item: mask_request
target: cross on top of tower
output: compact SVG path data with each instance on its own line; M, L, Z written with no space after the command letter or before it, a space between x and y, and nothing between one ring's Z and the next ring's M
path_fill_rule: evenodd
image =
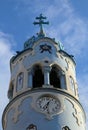
M40 31L38 35L40 36L40 35L44 36L45 35L43 31L43 24L49 24L48 20L47 22L43 21L48 18L46 17L44 17L41 13L39 17L36 17L36 20L40 20L38 22L36 21L35 20L33 24L35 25L39 25L40 27Z

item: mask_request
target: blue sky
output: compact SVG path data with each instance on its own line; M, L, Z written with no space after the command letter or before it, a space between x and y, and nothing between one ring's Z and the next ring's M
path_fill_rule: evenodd
M2 0L4 1L0 1L0 59L1 57L0 64L0 121L1 119L2 111L8 102L7 95L7 91L8 89L10 76L9 63L10 58L15 54L15 51L23 49L23 45L26 40L37 33L39 31L39 27L32 24L34 21L36 16L37 16L41 13L48 17L49 22L50 22L49 26L44 26L44 30L45 30L47 36L54 38L56 38L57 43L59 41L63 43L65 50L70 54L74 55L76 60L76 66L77 78L79 89L80 102L81 102L86 112L87 120L87 130L88 130L88 100L87 102L88 96L88 64L87 66L88 60L88 56L87 58L88 52L88 44L87 46L88 40L88 1L86 0L56 0L50 1L52 0L32 0L34 1L28 0ZM2 130L1 126L1 122L0 125L0 129Z

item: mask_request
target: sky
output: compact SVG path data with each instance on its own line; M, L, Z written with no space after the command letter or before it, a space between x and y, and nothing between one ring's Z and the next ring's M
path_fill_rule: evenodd
M7 93L9 85L10 77L10 70L9 61L12 56L16 54L16 51L21 51L23 48L24 42L29 38L39 32L39 28L38 26L34 26L33 23L35 21L35 17L40 15L38 14L42 13L45 17L46 16L50 23L49 25L44 26L44 30L47 36L53 38L55 38L57 42L59 41L64 45L65 51L69 53L70 54L74 55L76 63L76 73L79 90L79 93L80 101L83 106L86 113L86 130L88 130L88 100L87 102L88 96L88 64L88 44L88 0L36 0L0 0L0 60L0 111L0 130L2 130L2 126L1 119L3 110L8 102Z

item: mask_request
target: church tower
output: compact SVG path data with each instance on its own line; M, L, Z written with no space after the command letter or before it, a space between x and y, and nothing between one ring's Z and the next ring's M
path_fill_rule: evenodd
M24 48L21 52L17 52L17 54L11 58L10 63L11 74L11 78L8 93L9 102L5 109L3 113L2 120L2 122L3 130L85 130L85 113L82 106L79 101L78 92L78 88L76 78L75 68L76 64L74 60L73 56L64 51L63 47L60 42L56 42L54 38L47 37L44 32L43 29L43 24L49 24L49 22L46 22L46 17L44 17L41 13L40 16L36 18L36 22L35 20L34 25L38 25L40 26L40 30L37 36L33 36L24 43Z

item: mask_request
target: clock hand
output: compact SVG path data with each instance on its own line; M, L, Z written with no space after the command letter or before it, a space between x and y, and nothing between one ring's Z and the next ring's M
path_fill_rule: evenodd
M49 100L43 107L44 111L47 107L48 109L48 106L50 102Z

